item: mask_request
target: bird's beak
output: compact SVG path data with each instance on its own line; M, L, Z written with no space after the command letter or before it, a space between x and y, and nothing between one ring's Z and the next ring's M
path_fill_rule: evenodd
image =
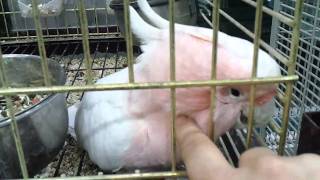
M271 101L261 106L255 106L254 121L254 127L257 127L261 128L266 126L273 118L273 116L275 113L276 108L274 99L271 100ZM249 109L248 107L244 107L240 112L239 118L238 118L234 127L234 128L239 129L246 128L248 125L248 115Z

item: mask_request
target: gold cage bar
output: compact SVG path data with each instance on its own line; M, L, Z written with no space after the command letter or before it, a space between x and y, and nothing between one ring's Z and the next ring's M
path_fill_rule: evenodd
M217 45L218 41L219 21L219 11L218 11L220 7L220 0L215 0L215 5L216 6L212 7L212 13L213 15L212 20L212 24L214 24L212 40L212 55L211 74L211 80L216 80L216 76L217 72L216 70L217 64ZM215 129L214 122L214 112L216 108L216 86L212 86L211 89L211 99L209 116L208 127L208 133L210 138L214 140L215 140L214 135L214 127Z
M44 82L46 86L50 86L51 85L49 69L48 68L48 64L46 52L44 43L43 34L40 21L40 13L37 7L37 0L32 0L32 13L34 21L36 28L37 40L38 44L39 52L41 58L41 62L42 72L44 76Z
M169 0L169 37L170 57L170 81L175 83L176 79L176 69L175 50L175 11L174 7L175 5L175 1L173 0ZM171 108L171 120L172 118L171 131L171 169L174 173L176 170L176 90L175 86L170 88Z
M260 36L261 36L262 14L263 0L257 0L257 5L255 17L255 27L254 32L255 30L254 43L253 58L251 79L252 78L256 78L257 77L258 55ZM254 105L256 93L256 86L251 84L250 89L249 107L248 120L248 125L247 130L248 128L247 134L246 145L248 149L250 147L252 138L251 139L253 129L254 121L254 110L255 106Z
M240 85L250 85L254 84L256 85L271 84L298 80L299 77L296 75L289 76L284 76L268 78L256 78L252 79L232 80L219 80L197 81L192 81L160 82L138 83L130 83L108 84L97 84L81 86L60 86L40 87L18 88L0 88L0 95L12 95L17 94L48 93L57 93L66 92L93 91L116 90L123 90L146 89L165 89L174 87L177 88L205 87L212 86Z
M78 3L80 10L80 14L79 12L80 18L80 22L82 34L83 36L82 41L83 45L84 57L86 68L86 82L87 84L91 84L93 83L92 80L93 80L92 75L92 59L90 54L89 37L88 26L87 17L84 5L84 0L79 0L79 3Z
M12 135L14 139L17 152L20 166L21 171L24 179L28 178L28 173L22 145L20 136L19 131L14 113L13 105L11 100L10 96L5 96L6 103L8 107L9 111L9 116L11 120L11 123L10 123ZM4 70L4 63L3 61L1 47L0 49L0 78L2 85L4 88L9 89L8 82L7 84L6 76Z
M109 175L88 176L67 177L62 178L56 177L58 178L43 178L46 179L50 180L57 179L65 179L84 180L90 179L103 180L115 180L122 179L120 180L129 179L148 179L152 178L156 179L163 178L168 178L185 177L186 175L187 174L183 171L176 171L174 172L159 172L141 173L127 174Z
M133 48L132 35L130 22L129 5L129 1L131 0L124 0L123 7L124 5L124 19L125 25L126 43L126 47L128 63L128 67L129 71L128 72L129 82L132 83L134 82L134 78L133 61Z
M296 65L296 61L299 45L300 30L302 14L302 9L304 0L298 0L300 1L296 1L295 7L294 22L293 33L291 43L290 58L288 66L288 75L293 75L295 72ZM283 110L282 125L282 130L281 128L279 147L278 152L281 156L282 155L284 154L286 138L287 131L289 120L289 115L290 105L292 97L293 91L293 82L288 82L287 85L285 95L285 102Z
M3 14L3 19L5 27L6 35L7 37L11 36L9 34L8 25L5 14ZM5 12L3 4L3 0L0 0L1 9L4 13L4 10Z

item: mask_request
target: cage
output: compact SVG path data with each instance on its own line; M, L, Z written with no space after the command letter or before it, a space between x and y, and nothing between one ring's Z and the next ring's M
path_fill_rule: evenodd
M24 18L21 13L17 1L11 0L6 1L0 0L1 10L0 22L4 25L0 29L2 54L27 54L40 55L45 66L47 57L62 64L68 76L66 86L50 86L47 78L45 87L35 87L9 88L5 86L0 89L0 95L7 97L22 93L35 93L62 92L67 93L66 99L69 106L82 99L83 91L104 90L166 88L172 89L189 86L217 86L227 84L249 84L253 85L271 83L281 83L276 99L279 110L274 116L274 120L265 128L254 128L252 117L249 117L249 128L231 130L219 138L216 143L231 164L237 167L237 160L242 152L247 148L255 146L266 146L282 155L295 155L297 147L301 117L303 112L319 108L319 48L319 8L320 1L287 0L275 1L273 5L269 2L263 6L263 0L238 0L255 11L255 17L250 24L243 25L228 13L219 7L227 6L228 0L200 0L196 1L199 12L199 20L207 23L201 26L213 27L216 35L219 25L219 17L224 18L240 29L247 38L254 42L256 50L259 45L281 63L283 76L278 78L267 79L258 79L253 76L251 79L226 81L213 79L206 82L177 82L173 81L162 84L141 84L131 81L127 84L117 84L109 86L94 86L90 82L114 73L124 68L128 67L132 73L134 57L140 54L141 50L137 47L132 45L132 35L124 36L117 24L113 13L109 8L106 1L65 0L61 14L51 17L43 17L37 8L32 8L32 18ZM72 138L68 136L64 147L48 166L33 177L49 177L84 176L89 179L127 179L179 177L186 175L184 171L177 170L173 161L172 169L165 171L129 172L114 174L104 173L95 165L91 162L86 152L79 148ZM11 116L12 131L15 137L21 173L24 178L29 177L27 166L24 159L18 130L14 116ZM267 39L260 40L262 15L272 18L270 44ZM172 22L174 11L174 1L169 1L169 18ZM124 13L125 21L128 22L128 6L131 2L124 0ZM31 0L32 7L37 7L37 0ZM8 106L10 108L10 99L6 98ZM126 29L130 32L129 26L126 22ZM7 83L2 78L4 86ZM174 29L171 22L170 29ZM172 102L176 101L173 95ZM213 65L215 61L213 57Z
M319 13L320 1L304 1L302 15L299 46L297 58L297 63L296 74L300 77L293 89L293 95L292 108L290 112L290 121L289 130L298 138L300 130L301 118L305 112L315 112L319 111L320 100L319 97L319 72L320 74L319 44L320 30ZM287 57L289 53L288 48L291 44L288 40L292 35L290 28L277 20L273 19L272 25L271 42L270 40L271 46L275 48L278 52ZM294 10L292 1L275 1L274 8L277 11L289 17L293 17ZM290 153L295 154L298 148L296 144Z

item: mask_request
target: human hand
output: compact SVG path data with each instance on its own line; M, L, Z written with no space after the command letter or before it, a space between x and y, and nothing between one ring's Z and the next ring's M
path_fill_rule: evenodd
M220 179L229 180L271 180L320 180L320 156L313 154L306 154L293 157L282 157L275 154L270 150L266 148L253 148L243 153L239 160L239 167L235 168L230 165L216 146L195 124L192 120L185 117L177 117L177 144L181 152L182 159L183 159L186 166L188 177L192 180L222 180Z

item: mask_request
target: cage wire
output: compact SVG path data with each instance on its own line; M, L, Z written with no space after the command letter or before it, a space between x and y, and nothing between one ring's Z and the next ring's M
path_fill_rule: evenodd
M44 37L46 41L55 40L74 40L76 39L81 40L80 16L78 4L78 0L37 0L37 7L41 6L42 7L51 3L62 3L62 6L52 7L51 9L58 8L59 13L54 13L49 16L40 12L40 22ZM13 40L21 42L31 42L36 40L36 26L32 14L32 9L30 9L25 13L23 13L25 6L29 8L32 4L32 0L9 0L5 1L1 0L0 2L2 15L1 21L5 24L5 28L3 31L1 36L3 40ZM96 38L114 38L119 36L119 30L115 18L111 18L114 14L113 10L109 8L108 4L111 0L103 1L96 1L86 0L84 3L88 24L88 28L90 33L91 39ZM47 9L50 11L50 5Z
M51 86L47 75L46 80L46 86L40 87L10 89L6 85L3 70L1 74L3 86L0 90L0 95L8 97L20 93L68 92L67 101L69 106L82 98L83 91L102 90L166 88L171 89L172 111L172 121L174 125L175 118L175 89L181 87L212 86L212 98L214 98L215 86L238 84L248 84L255 85L269 83L281 83L277 99L280 113L275 115L275 120L264 129L254 129L252 112L249 118L249 125L247 129L238 129L230 131L216 141L219 147L232 165L237 165L237 159L246 148L258 145L268 146L280 154L290 155L294 154L297 144L295 140L292 145L285 144L291 132L298 133L302 111L307 111L319 105L319 22L319 1L288 0L275 1L275 10L263 6L263 1L240 0L256 9L256 15L254 33L238 22L219 7L223 1L217 0L213 1L207 0L200 1L200 15L207 23L213 27L213 42L215 47L219 25L219 16L223 16L248 35L255 44L255 55L253 61L257 60L257 49L260 45L276 58L282 66L283 77L256 79L254 72L251 79L241 80L215 80L215 73L212 73L212 80L208 81L186 82L175 82L175 75L174 34L173 18L174 12L174 1L169 0L170 39L171 49L170 53L171 65L171 81L160 83L135 83L133 70L134 58L140 53L139 48L132 46L132 37L130 31L128 8L129 1L124 1L124 8L126 31L127 37L123 38L115 21L112 20L113 13L106 5L106 1L72 0L63 2L63 9L53 12L47 4L50 0L15 1L11 0L6 1L0 0L1 16L0 22L5 26L0 29L2 54L33 54L41 56L43 72L47 73L46 61L47 57L54 59L64 65L68 78L65 86ZM64 172L59 172L63 163L68 164L64 158L70 149L66 149L66 147L74 146L72 141L68 140L66 146L59 154L54 163L56 167L51 176L77 176L82 175L84 179L128 179L178 177L186 175L184 171L177 171L174 157L172 163L172 169L164 172L141 172L125 174L108 175L97 175L99 169L92 164L84 152L80 150L75 167L71 168L72 173ZM130 83L92 86L95 80L113 73L128 66ZM12 132L15 138L23 177L28 179L28 174L18 131L13 113L11 113ZM260 39L262 13L273 17L272 38L270 45ZM19 1L30 7L39 7L32 10L31 16L23 15ZM172 125L172 153L175 158L175 126ZM295 107L305 107L295 114L289 113L290 103ZM212 72L215 72L216 56L215 48L213 48ZM93 173L86 174L82 169L93 168ZM213 15L211 20L205 15L203 11ZM298 78L295 74L296 72L300 78L297 84L293 84ZM50 16L46 16L44 12L51 12ZM0 59L0 66L3 67L1 54ZM10 108L10 101L7 97L7 102ZM47 11L40 11L46 6ZM210 8L203 10L207 4ZM270 145L270 137L274 139ZM253 90L250 95L254 95L254 85ZM251 112L254 106L251 102ZM255 65L252 72L256 71Z
M320 0L305 0L303 5L300 35L299 49L298 49L296 73L299 77L299 79L294 86L293 95L292 108L290 112L290 120L289 131L294 134L295 141L298 141L300 125L303 113L320 110L320 79L319 81L320 73ZM291 44L290 39L292 36L292 32L290 27L274 18L273 20L271 38L271 46L284 56L289 58ZM286 0L281 0L279 1L275 1L274 8L276 11L288 17L294 17L294 1ZM295 154L297 150L297 144L296 142L290 153ZM287 69L282 69L285 74ZM279 90L283 93L283 87ZM279 123L281 119L277 119L277 123ZM279 104L279 108L283 107Z

